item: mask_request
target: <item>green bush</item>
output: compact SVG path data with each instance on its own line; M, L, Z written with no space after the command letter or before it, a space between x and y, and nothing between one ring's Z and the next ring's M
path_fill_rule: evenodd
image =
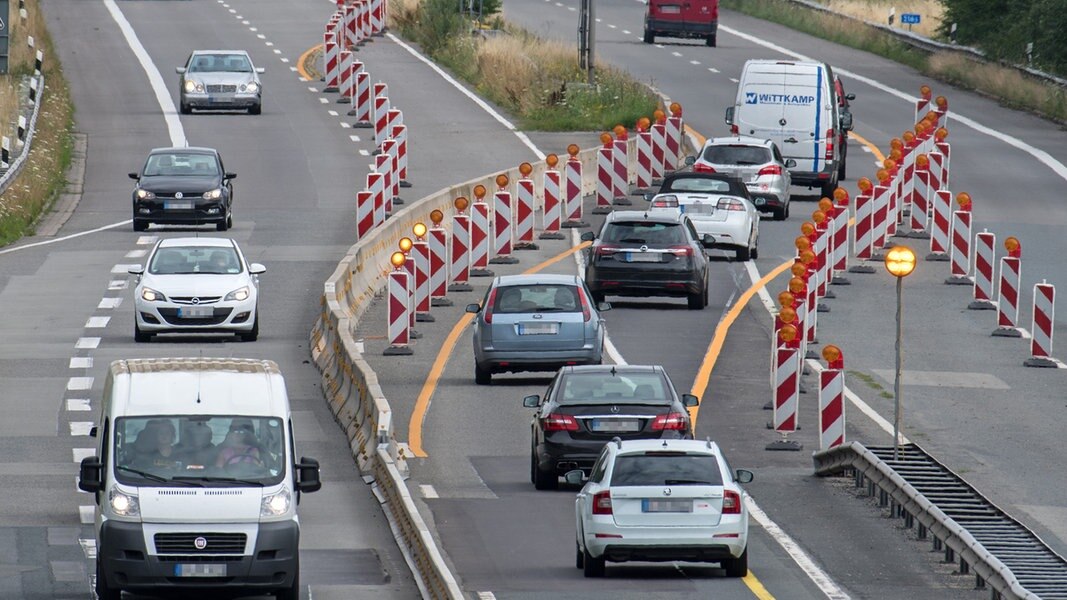
M1064 42L1064 33L1067 29L1067 3L1062 0L943 0L946 10L940 33L947 36L953 23L957 25L956 38L958 43L978 47L994 58L1017 64L1027 64L1026 48L1028 43L1033 43L1033 65L1037 68L1060 74L1067 73L1067 46Z

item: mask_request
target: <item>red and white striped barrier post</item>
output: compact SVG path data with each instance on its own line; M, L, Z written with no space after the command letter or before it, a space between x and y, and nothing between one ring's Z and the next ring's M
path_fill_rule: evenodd
M386 193L389 195L393 204L400 205L405 204L399 195L399 164L398 145L396 140L392 138L387 138L382 142L381 153L377 156L383 156L387 157L388 170L386 179L387 187Z
M409 274L405 267L406 258L402 252L394 252L390 260L394 268L388 274L388 302L387 306L388 336L390 344L382 353L387 356L396 355L410 355L414 353L409 345L410 323L409 312L410 308L409 299Z
M374 126L374 140L376 147L380 147L381 144L388 136L387 126L388 122L388 113L391 107L388 95L388 87L386 83L382 82L378 82L373 85L373 113L372 118Z
M337 104L350 103L353 95L352 65L354 59L352 51L342 49L339 53L339 61L338 90L340 95L336 102Z
M993 310L997 308L997 304L993 299L993 290L995 258L995 244L996 238L994 233L984 230L975 236L974 255L975 255L974 268L973 299L967 307L972 310Z
M956 285L972 285L973 281L970 277L970 250L972 231L971 209L972 205L970 195L965 192L958 194L956 200L959 207L953 214L952 229L950 235L952 242L950 253L950 276L945 280L945 284Z
M913 188L911 196L910 230L907 237L925 239L930 237L928 230L929 213L928 200L931 188L930 181L930 162L927 154L919 154L915 157L914 164Z
M652 139L651 160L652 182L653 186L659 184L664 176L665 170L666 140L666 118L662 111L657 110L654 114L655 121L651 128Z
M487 190L483 185L479 184L474 187L475 201L471 207L471 213L470 228L471 232L470 239L471 256L469 273L471 277L491 277L495 275L492 271L488 269L490 246L490 238L489 205L483 200Z
M816 277L815 292L816 299L827 297L828 270L829 260L828 256L830 239L828 225L828 216L822 209L814 211L812 217L815 227L813 250L815 254L815 260L813 264ZM820 304L817 309L822 312L829 312L829 306Z
M891 181L887 178L874 187L872 222L871 228L872 232L872 253L870 259L878 261L882 260L882 251L889 240L887 221L891 220L890 215L889 199L892 194L890 187Z
M929 85L925 85L920 86L920 97L915 102L914 122L917 122L932 106L932 90Z
M389 210L386 205L385 192L385 177L382 172L372 171L366 175L366 188L371 194L373 198L373 221L375 227L381 225L389 215Z
M372 35L379 35L383 32L385 23L384 18L384 10L385 0L371 0L370 21Z
M472 235L471 219L465 212L469 202L467 198L461 196L452 201L457 213L452 216L452 228L450 262L450 283L447 291L454 292L469 292L473 290L469 282L471 263Z
M371 93L370 75L363 67L363 63L356 61L352 67L356 71L354 75L355 89L348 115L356 117L356 121L352 126L356 128L373 128L372 115L373 104Z
M416 322L415 299L415 283L418 271L418 267L413 252L413 243L411 239L407 237L402 237L399 241L399 246L405 257L405 261L404 266L409 274L408 285L408 299L409 307L408 311L409 321L409 337L412 339L418 339L422 337L420 332L415 329Z
M926 154L929 160L928 171L929 182L928 199L931 205L933 202L933 195L944 187L940 181L943 169L944 156L935 149Z
M681 157L684 126L682 115L682 106L676 102L670 105L671 116L667 117L666 138L665 167L665 171L673 171L679 168Z
M438 209L434 209L430 214L432 225L429 231L428 243L429 247L429 296L431 306L452 306L452 302L447 298L448 278L448 233L441 224L444 218L444 213Z
M609 134L605 133L600 136L605 145L598 150L597 173L596 204L592 214L607 214L612 212L613 186L613 159L614 151Z
M569 156L565 164L564 169L565 179L563 205L565 220L561 226L565 228L577 228L590 226L583 219L583 169L581 161L578 157L580 150L579 146L575 144L569 144L567 150Z
M797 416L799 403L801 364L801 354L799 340L801 336L794 324L784 324L778 333L783 342L775 351L774 368L774 394L772 408L772 421L771 426L782 438L767 445L765 450L780 450L797 451L803 447L798 442L788 440L788 435L799 429Z
M612 203L615 205L628 206L632 204L628 197L629 178L628 173L628 136L624 127L620 125L615 128L616 137L613 143L612 186Z
M403 125L403 118L402 111L397 108L390 106L386 114L385 133L386 137L393 137L392 133L397 126Z
M950 218L951 192L943 189L933 193L933 200L932 223L930 241L930 252L926 257L926 261L949 261L948 252L950 245Z
M1017 326L1019 308L1018 307L1021 278L1021 245L1016 237L1010 236L1005 239L1004 245L1009 254L1001 259L999 290L997 308L998 306L997 326L991 335L1001 337L1021 337L1022 333Z
M833 345L826 345L823 349L823 357L827 362L827 368L821 370L820 375L819 404L819 416L820 450L827 450L845 443L845 418L843 356L839 348Z
M883 236L883 244L876 246L876 254L879 248L885 249L892 244L889 238L896 235L898 226L902 224L905 208L911 209L905 203L903 188L903 175L899 162L892 158L886 161L888 176L888 193L886 199L886 216L881 229Z
M1061 363L1052 357L1055 301L1055 287L1044 280L1034 286L1031 352L1031 358L1024 361L1024 365L1030 367L1060 367Z
M950 144L944 140L948 137L948 130L942 126L935 133L935 146L938 152L942 156L941 163L941 172L939 180L943 189L950 188L949 173L950 175Z
M340 66L339 61L339 50L337 42L337 32L328 29L324 35L324 62L325 84L323 92L332 93L338 91L339 71Z
M357 208L356 212L357 228L357 240L364 239L375 226L374 215L374 194L368 190L362 190L357 192Z
M534 213L535 193L534 181L529 177L534 167L527 162L522 162L519 167L521 178L516 181L515 210L515 241L513 245L513 250L538 250L538 246L534 241L534 223L535 217Z
M361 44L365 44L367 42L373 41L371 25L371 0L364 0L358 4L360 4L359 18L362 39Z
M394 197L392 192L393 188L392 175L392 157L387 154L380 154L375 157L375 170L382 175L382 193L384 200L386 213L390 215L393 211Z
M539 235L539 239L565 239L560 230L562 221L561 190L561 173L556 169L559 159L557 155L553 153L546 156L546 169L543 176L543 208L542 215L543 231Z
M636 188L635 193L641 194L650 192L652 188L652 133L648 130L649 120L643 116L637 123L636 144L637 159L636 164Z
M412 253L416 267L414 283L414 308L416 321L423 322L434 322L435 318L430 313L431 306L430 299L430 249L426 236L429 230L423 222L417 222L412 229L415 238L413 242Z
M343 10L345 30L345 47L349 49L355 49L359 41L359 33L357 25L357 20L358 8L354 3L344 4Z
M900 161L896 163L899 169L899 183L896 197L897 203L901 205L902 211L906 211L910 214L913 208L913 197L915 186L915 161L919 152L917 147L910 144L906 144Z
M830 283L834 285L849 285L850 283L844 275L848 270L849 238L850 197L846 189L840 187L834 190L834 226L833 230L834 248L832 267L832 277Z
M860 263L848 268L849 273L875 273L873 266L862 263L872 260L873 256L873 184L867 177L861 177L858 181L859 192L855 200L855 221L853 238L854 248L853 254Z
M513 240L513 226L512 195L506 190L509 180L506 175L501 174L496 177L497 190L494 194L493 201L493 226L492 247L493 257L489 260L490 264L514 264L518 262L517 258L511 256Z
M393 127L392 132L392 136L396 141L397 161L398 165L397 172L397 183L399 187L407 188L411 188L411 183L407 181L408 158L407 149L407 140L408 138L406 125L401 124Z

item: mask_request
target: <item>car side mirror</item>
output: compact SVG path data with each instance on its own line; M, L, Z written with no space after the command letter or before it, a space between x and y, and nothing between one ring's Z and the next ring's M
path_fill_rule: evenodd
M566 472L564 475L564 479L568 484L577 485L582 485L587 479L583 470L578 469Z
M580 236L580 241L586 241L590 242L594 240L596 236L592 231L585 231Z
M692 166L696 161L696 157L689 155L691 156L686 156L685 160L684 161L687 166Z
M98 434L98 427L94 425L95 426L91 426L89 433L89 437L96 438Z
M793 168L797 166L796 160L792 159L787 159L784 164L785 164L786 168Z
M259 263L251 263L248 268L250 274L254 275L258 275L263 273L266 271L266 267Z
M103 465L98 456L91 456L83 459L80 464L78 486L80 490L91 493L99 492L102 488L103 480Z
M465 306L465 313L470 313L475 314L479 313L481 309L480 305L476 303L472 303Z
M597 306L598 311L608 311L612 309L612 305L608 302L604 301L598 303Z
M225 181L226 180L231 180L236 178L237 174L233 172L226 172L224 176Z
M694 407L699 405L699 399L695 395L691 394L682 394L682 402L684 406L689 407Z
M301 457L300 461L295 465L296 477L297 475L296 488L298 492L309 493L317 491L321 489L320 470L319 462L315 459L306 457Z
M707 248L712 247L715 243L714 237L710 234L706 233L702 235L701 240L702 245Z
M176 69L175 70L177 74L185 74L187 70L186 67L176 67Z
M751 482L754 478L754 473L748 470L744 469L736 469L735 480L739 483L746 484Z
M725 113L725 123L728 125L734 125L735 106L731 106L726 108Z
M654 197L656 194L653 192L647 192L643 194L643 199L650 202Z
M849 112L845 112L840 115L840 126L842 130L846 131L850 131L853 127L853 115Z
M144 272L144 267L141 265L133 265L128 268L128 274L132 275L141 276Z
M540 404L540 399L539 395L528 395L523 398L523 406L527 408L537 408Z
M130 178L134 180L139 180L140 176L139 173L133 172L132 172L128 174L129 178Z
M853 93L849 93L844 97L848 100L851 101L856 99L856 95Z
M257 74L264 74L265 72L265 68L263 67L257 67L255 70Z

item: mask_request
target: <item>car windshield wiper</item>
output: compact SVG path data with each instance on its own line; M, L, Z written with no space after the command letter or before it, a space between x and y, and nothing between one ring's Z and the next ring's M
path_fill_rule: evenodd
M664 485L712 485L710 481L703 480L687 479L668 479L664 481Z
M190 481L200 481L216 483L220 482L229 483L239 483L254 486L263 487L264 483L256 480L242 479L230 477L196 476L176 476L173 480Z
M116 470L119 470L135 474L145 479L162 483L170 483L181 478L170 478L162 476L149 472L132 468L124 465L116 465ZM190 482L179 482L188 484Z

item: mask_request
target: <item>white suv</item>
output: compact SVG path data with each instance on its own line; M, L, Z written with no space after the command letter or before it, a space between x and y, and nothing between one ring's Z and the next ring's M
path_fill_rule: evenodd
M777 145L772 140L750 137L736 136L708 139L693 162L693 172L721 173L735 176L742 180L753 199L757 209L762 212L771 212L777 221L788 218L791 180L790 169L796 166L794 159L784 159Z
M745 503L746 494L739 484L751 482L754 473L742 469L732 472L716 443L711 441L687 440L621 440L617 438L605 446L586 481L581 470L569 471L565 477L572 484L586 483L576 499L576 567L583 569L586 577L604 576L606 562L653 561L719 562L728 577L745 577L748 571L747 537L748 533L748 513Z

